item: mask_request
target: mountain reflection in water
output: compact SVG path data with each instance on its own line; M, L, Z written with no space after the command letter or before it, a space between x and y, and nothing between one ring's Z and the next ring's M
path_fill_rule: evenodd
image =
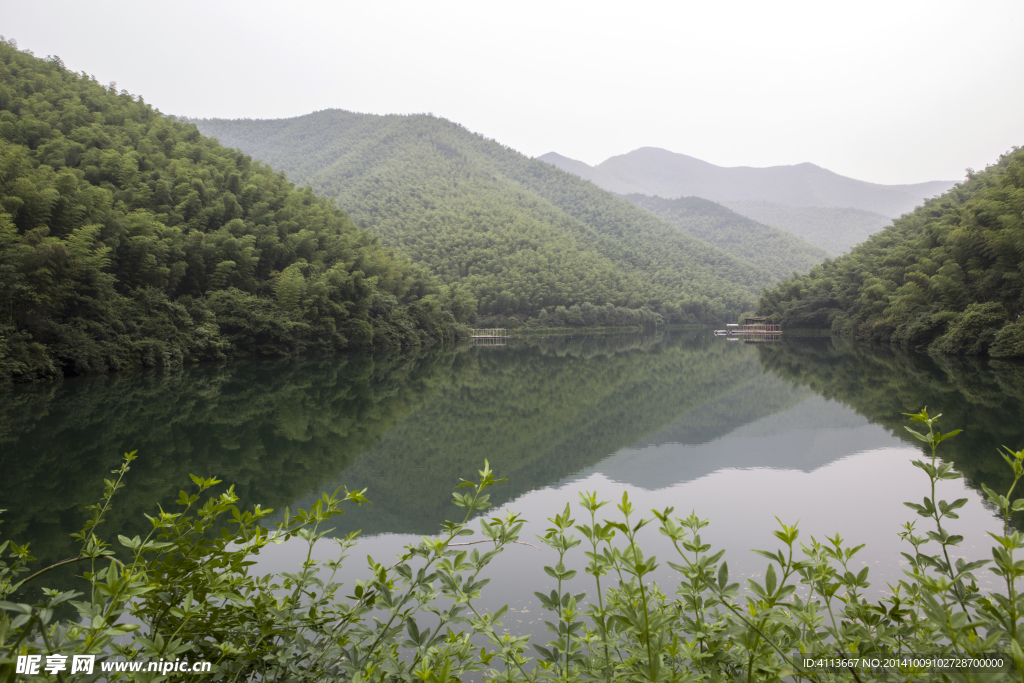
M143 516L159 503L169 510L191 472L235 484L241 507L305 508L323 490L366 487L373 504L353 509L337 520L337 534L361 528L368 545L387 553L420 534L430 534L457 512L449 498L460 477L471 479L485 458L506 482L493 489L492 502L521 510L542 529L544 520L589 486L616 498L628 489L641 509L670 505L713 518L709 534L734 551L769 546L774 516L825 523L833 519L857 532L889 534L878 552L898 555L889 542L909 513L899 502L922 497L927 480L906 463L918 450L904 430L904 413L926 406L944 414L942 428L964 427L965 433L942 446L970 487L1007 488L1010 481L996 446L1024 447L1023 365L972 360L939 360L841 340L792 338L775 345L726 344L703 331L653 335L514 340L505 347L453 349L402 355L254 362L187 368L179 373L130 373L11 388L0 409L0 507L7 508L2 537L29 542L42 564L75 554L67 534L81 527L85 506L99 498L103 477L126 450L140 454L105 526L107 536L145 534L148 524ZM995 522L974 492L963 522L979 532ZM512 581L542 557L525 555L504 565ZM288 549L268 553L267 566L284 570Z

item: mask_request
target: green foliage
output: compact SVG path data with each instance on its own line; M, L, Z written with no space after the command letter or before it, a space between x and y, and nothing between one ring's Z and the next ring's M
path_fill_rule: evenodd
M455 681L475 673L495 682L740 680L780 681L1024 680L1021 579L1024 536L1011 530L1010 517L1024 506L1010 497L1024 474L1024 451L1001 450L1014 478L1006 495L986 488L987 497L1005 519L1003 533L993 535L992 560L962 558L964 539L945 530L967 499L937 500L935 484L961 476L936 457L939 445L960 432L939 432L936 417L923 410L908 416L928 429L907 431L928 448L930 457L913 462L929 478L931 495L907 506L935 527L922 535L911 521L900 535L907 544L905 577L878 601L867 600L869 568L856 565L862 545L851 547L838 535L801 543L797 526L780 523L777 549L754 551L769 561L762 580L749 578L744 592L730 577L727 560L700 537L708 522L695 515L675 518L671 507L643 518L625 493L611 519L598 513L607 504L594 493L580 495L580 507L588 519L577 525L570 505L554 517L541 541L555 550L559 561L544 569L558 584L549 594L535 594L551 616L549 642L534 645L536 660L528 656L529 638L501 630L504 607L490 613L477 607L488 581L479 575L510 543L518 543L523 520L516 514L480 519L480 540L459 540L474 534L468 520L490 507L488 490L498 482L486 461L477 481L460 483L452 501L463 510L462 522L445 522L440 534L410 546L388 567L368 556L367 577L345 590L333 578L355 542L354 534L337 540L336 559L320 560L313 549L345 502L366 503L364 491L324 494L307 510L285 515L272 532L260 525L270 510L239 511L232 488L218 495L209 491L221 481L192 476L193 490L180 492L177 512L152 516L147 536L117 537L130 559L119 562L97 532L135 457L128 453L82 531L74 536L82 550L66 562L86 562L85 594L44 590L37 604L3 601L15 591L49 572L49 566L26 578L29 548L4 542L0 552L0 675L11 681L17 655L94 654L99 661L187 658L212 662L212 671L184 679L239 680ZM681 577L673 596L648 579L659 559L644 554L636 534L652 522L673 542L677 555L668 563ZM297 571L259 577L250 574L251 557L268 545L295 537L305 543L305 557ZM573 531L585 537L586 572L596 585L596 601L569 589L578 573L566 567L566 556L583 542ZM932 667L917 663L928 659L977 659L997 657L998 667ZM985 567L1003 581L1000 589L981 592L975 572ZM69 601L78 611L77 619L54 622L53 609ZM151 680L124 671L106 680ZM869 659L897 661L871 667ZM23 680L49 680L44 672Z
M892 223L892 218L875 212L852 208L830 208L818 206L790 206L760 201L723 201L723 205L735 212L759 222L788 232L834 254L842 254Z
M989 349L989 355L994 358L1024 358L1024 327L1019 318L1014 323L1005 326L997 333L993 342Z
M349 679L430 677L442 673L440 680L482 668L469 636L451 628L460 624L491 634L498 615L477 612L471 605L487 582L477 576L507 543L516 543L522 523L516 516L481 521L482 542L457 542L457 538L474 534L467 523L471 516L489 507L487 490L497 482L486 463L478 481L459 484L470 491L454 494L454 503L465 510L463 522L447 524L441 536L407 548L398 562L386 567L368 558L369 578L352 586L347 597L333 578L354 542L355 533L338 541L337 560L314 560L313 546L328 534L330 519L343 513L343 502L366 503L364 491L324 494L308 509L286 514L271 533L260 523L271 511L256 506L251 512L240 512L232 486L218 496L209 491L221 481L191 475L194 489L181 492L175 513L163 512L148 518L151 528L145 536L117 536L130 558L123 562L114 559L111 547L96 535L114 493L121 487L134 455L127 455L90 522L75 538L83 545L74 562L89 562L85 578L88 593L44 591L42 601L36 606L2 601L25 583L45 574L50 567L24 579L27 546L0 546L11 560L0 566L0 674L6 680L13 680L15 656L43 651L95 655L100 661L187 658L213 662L212 680L323 680L325 675ZM297 572L261 577L250 575L251 558L268 545L296 537L306 544L307 553ZM53 623L53 609L70 600L81 617L81 623ZM152 673L111 675L106 680L152 680ZM454 547L488 542L489 550L467 552ZM46 672L23 680L47 680ZM438 610L441 600L452 603Z
M317 193L337 199L358 224L428 268L445 284L461 284L477 300L480 316L536 317L543 310L589 303L597 307L648 308L672 324L720 319L752 306L757 293L778 278L686 233L573 175L523 155L450 122L430 116L376 116L329 110L287 120L195 120L201 130L286 172L298 182L310 184Z
M971 174L967 180L939 198L933 199L838 259L814 268L809 274L784 281L761 297L758 311L789 327L831 328L834 332L859 338L890 341L911 348L928 347L949 354L984 354L1024 307L1024 150L1016 149L982 172ZM1012 327L997 352L1003 357L1019 354Z
M648 210L686 233L719 247L725 251L771 274L775 279L780 280L797 272L805 272L832 255L788 232L765 225L740 215L717 203L696 197L684 197L669 199L638 194L624 195L626 200Z
M973 355L985 355L994 338L1007 323L1008 315L1003 305L997 302L972 303L961 313L950 321L948 332L938 338L932 343L931 348L943 353Z
M527 321L526 327L575 328L653 328L663 323L663 317L645 306L637 309L618 307L610 303L603 306L596 306L588 301L581 305L559 306L550 309L542 309L536 318ZM486 317L481 324L487 322Z
M458 332L454 317L442 306L413 310L424 297L440 295L438 286L425 272L386 250L328 202L299 189L267 167L200 135L195 127L163 115L138 98L67 70L58 59L39 60L4 41L0 46L0 382L145 366L173 366L185 361L254 355L283 355L366 346L407 346L440 341Z

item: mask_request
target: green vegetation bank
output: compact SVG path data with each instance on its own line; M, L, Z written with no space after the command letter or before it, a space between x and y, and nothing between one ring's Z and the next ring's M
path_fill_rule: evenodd
M410 346L438 342L456 335L475 304L463 294L438 285L426 272L389 251L326 200L299 189L266 166L201 135L195 127L163 115L139 98L66 69L58 58L38 59L9 42L0 42L0 383L139 366L169 366L192 360L324 352L354 348Z
M1014 149L982 172L971 173L966 181L894 222L892 226L876 234L844 256L815 267L809 274L784 281L761 297L758 311L786 327L830 329L841 335L890 342L908 348L924 348L945 354L988 355L998 358L1024 357L1024 326L1019 319L1024 306L1024 150Z

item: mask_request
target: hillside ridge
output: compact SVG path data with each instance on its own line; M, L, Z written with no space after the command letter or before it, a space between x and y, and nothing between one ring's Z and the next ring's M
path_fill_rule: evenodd
M842 335L894 343L902 347L952 355L987 355L999 358L1024 357L1024 326L1019 318L1024 310L1024 277L1020 274L1024 256L1024 149L1014 148L985 170L970 174L967 180L901 218L839 258L816 266L806 275L785 280L762 296L758 310L786 327L825 328Z
M745 200L747 201L721 202L724 206L745 217L790 233L834 254L841 254L865 240L871 235L892 224L892 219L879 213L850 208L814 207L793 207L761 201Z
M664 197L695 196L720 202L765 201L788 206L810 206L834 208L852 208L878 213L893 218L912 210L926 199L950 189L956 181L931 181L913 184L885 185L849 178L809 162L760 168L747 166L723 167L687 155L653 147L642 147L625 154L612 156L594 167L553 152L537 158L589 179L608 190L625 194L633 192Z
M359 348L393 348L443 342L465 331L460 302L425 272L383 246L327 200L295 185L267 166L201 135L195 126L167 117L139 98L66 69L59 59L39 59L0 39L0 383L146 366L170 368L187 361L326 353Z
M780 279L788 277L794 272L805 272L834 255L790 233L758 222L713 201L695 197L667 199L639 194L619 195L629 201L653 213L686 233L710 243L769 272Z
M669 322L719 321L751 307L762 288L778 280L762 268L690 235L579 177L522 154L448 120L428 115L371 115L331 109L289 119L269 120L193 120L201 131L287 172L291 179L335 200L361 226L431 270L444 284L465 288L477 301L480 315L530 317L588 304L596 307L647 308Z

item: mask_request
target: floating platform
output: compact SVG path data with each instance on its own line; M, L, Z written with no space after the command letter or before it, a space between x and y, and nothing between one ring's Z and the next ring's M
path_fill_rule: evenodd
M737 340L741 339L749 343L759 343L777 341L781 340L782 334L781 326L768 323L765 317L746 317L743 325L737 324L727 324L726 329L714 331L715 336L723 336L731 340Z
M506 328L489 328L485 329L475 329L470 338L477 339L505 339L511 336Z

